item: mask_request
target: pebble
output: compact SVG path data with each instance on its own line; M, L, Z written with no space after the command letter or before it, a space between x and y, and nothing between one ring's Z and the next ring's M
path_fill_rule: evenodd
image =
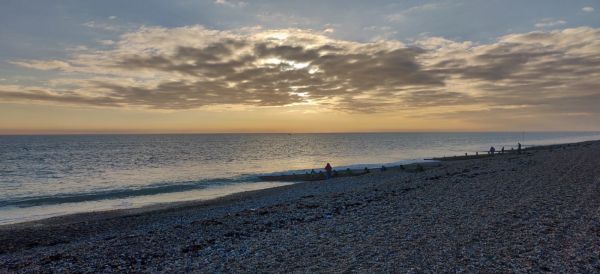
M441 166L418 173L389 169L384 173L372 173L357 177L338 178L322 182L310 182L261 191L235 195L218 200L134 214L114 213L68 217L0 228L0 273L103 272L234 272L489 272L600 272L600 168L600 141L566 146L559 154L541 149L518 155L501 155L491 158L443 162Z

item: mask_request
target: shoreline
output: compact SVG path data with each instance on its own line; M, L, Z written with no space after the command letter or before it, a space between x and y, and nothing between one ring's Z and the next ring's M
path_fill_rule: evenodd
M169 210L177 210L177 208L186 207L203 206L212 202L219 203L225 200L230 196L233 198L239 196L243 197L245 192L250 196L255 195L255 193L272 189L288 187L289 185L280 186L232 193L207 199L203 199L183 201L176 201L146 205L137 207L112 209L70 213L55 216L45 217L38 219L4 224L0 224L0 231L5 227L16 226L37 226L51 224L54 222L77 222L79 218L83 219L98 218L106 218L126 216L132 214L151 213L152 211ZM423 165L429 168L432 164L437 166L439 162L461 160L482 159L490 156L482 153L478 156L470 155L466 157L458 155L456 156L433 157L420 160L406 160L407 164L399 164L387 166L388 169L394 170L402 166L408 167L409 171L418 165ZM585 141L572 143L553 144L525 147L523 151L530 150L545 149L573 145L590 142L600 142L600 140ZM282 171L265 174L267 178L281 175L286 176L293 171ZM312 180L287 180L296 184L302 184ZM353 164L352 166L372 166L380 164ZM359 168L357 169L352 168L352 171L357 173L363 170ZM371 171L380 172L380 168L370 168ZM510 155L517 152L513 152L507 151L505 155ZM318 182L324 182L324 180L313 180ZM309 169L297 170L300 171L306 171ZM357 176L361 176L365 174L357 174ZM257 178L265 176L257 175Z
M460 238L482 232L477 238L495 243L494 236L487 231L498 230L495 234L520 233L524 230L534 229L548 220L573 230L583 226L572 227L560 214L543 221L536 219L548 213L538 212L525 219L527 226L519 230L509 229L517 219L504 215L519 216L538 208L557 208L565 212L578 211L584 220L594 220L598 202L577 197L574 193L587 197L598 192L597 153L600 149L600 141L586 141L577 143L552 145L529 148L519 155L510 154L468 160L442 161L440 166L414 173L395 170L314 182L305 182L272 188L237 193L209 200L167 203L139 208L72 214L40 220L0 226L0 241L6 243L0 250L0 271L40 271L81 270L84 265L96 271L118 271L119 267L136 271L200 270L211 271L277 270L288 271L335 270L353 255L366 253L385 260L351 260L348 264L349 269L394 270L424 269L443 270L444 265L425 264L429 259L416 260L413 256L429 253L434 259L438 251L428 249L431 243L438 247L471 246ZM467 271L479 257L476 253L462 254L460 250L445 250L466 256L469 260L446 262L452 265L465 265ZM286 259L260 253L265 248L271 252L276 242L291 253ZM513 264L533 271L541 269L539 264L528 267L519 252L507 252L520 260ZM510 267L490 268L503 260L487 258L496 264L482 264L483 270L516 270ZM549 269L560 271L558 264L565 261L552 257L556 262L541 258ZM334 256L311 257L307 255L329 251L343 252ZM566 263L567 270L584 270L595 265L582 263L583 268ZM573 205L578 202L577 198L590 204L592 212ZM84 251L95 245L105 259ZM170 250L164 257L146 257L149 253ZM481 254L505 254L496 250L483 249ZM236 263L228 261L228 252L235 252ZM380 238L390 234L403 236L393 240ZM592 246L585 254L592 255L600 249ZM116 260L123 254L136 262ZM505 235L504 240L510 242L517 235ZM261 254L264 264L252 259ZM463 226L483 221L484 225ZM319 241L330 242L328 249ZM102 267L115 260L114 266ZM289 264L275 263L283 259ZM565 201L554 205L556 199ZM443 239L452 240L449 246ZM346 252L343 246L353 247ZM172 267L162 269L164 263ZM320 239L320 233L329 236ZM456 231L449 234L443 229ZM493 209L486 209L493 202ZM301 251L306 255L295 254Z
M293 184L233 193L213 198L205 199L159 203L138 207L103 210L73 213L26 221L4 224L0 224L0 230L22 227L66 224L93 219L102 219L122 217L130 215L143 214L152 214L153 212L168 211L176 211L179 209L184 209L190 207L197 207L212 206L243 199L251 199L254 197L262 195L271 195L267 191L287 188L297 184L302 184L310 182L327 183L327 180L311 180L307 181L302 180L291 183ZM414 169L417 165L422 165L427 169L438 166L437 162L416 162L405 165L391 166L387 167L390 171L399 170L400 166L406 167L405 172L415 172ZM367 175L358 172L363 171L360 169L351 170L357 173L355 177ZM380 168L372 168L371 171L375 173L381 173ZM353 177L332 178L335 179L349 179Z
M293 178L295 173L289 173L288 170L283 172L274 172L263 175L256 175L256 179L260 178L259 183L281 183L285 185L272 187L260 188L253 190L239 191L204 199L199 199L180 201L160 202L134 207L107 209L68 213L22 221L0 224L0 230L6 226L26 225L31 222L38 226L57 221L66 220L70 222L79 218L83 218L87 219L96 217L101 218L125 215L130 214L137 214L159 210L166 210L164 209L192 206L204 204L213 201L217 202L230 196L234 196L245 193L251 193L276 188L289 186L289 184L294 184L305 183L309 181L325 181L324 178L305 180ZM426 168L430 168L439 165L437 161L425 160L409 160L400 162L407 162L407 164L389 165L385 167L390 170L405 168L407 172L413 172L416 167L421 165ZM355 174L349 177L366 175L361 168L354 168L350 170ZM381 168L369 168L369 171L374 173L381 172ZM364 164L364 166L378 166L377 164ZM210 187L202 190L210 190L219 189ZM354 167L363 166L361 164L350 165ZM293 177L291 178L278 178L280 177ZM340 170L341 174L346 170ZM345 178L348 176L341 176L340 177Z
M0 222L0 226L39 220L65 215L112 210L131 209L174 202L196 200L204 200L218 197L232 193L254 189L266 188L285 183L301 181L304 179L286 178L282 180L260 180L259 177L274 177L279 176L286 177L290 174L303 174L310 171L310 166L315 164L305 165L280 165L270 171L222 175L205 179L199 178L196 170L192 170L188 179L171 181L167 179L164 184L162 180L149 180L138 187L125 185L113 188L97 189L91 185L86 189L77 188L59 193L45 192L28 196L18 191L15 197L9 194L4 201L0 213L4 217ZM397 157L368 157L368 152L362 154L364 158L354 158L350 161L341 161L346 164L340 164L339 159L335 160L336 168L343 176L347 167L357 171L366 167L375 170L382 165L388 167L428 161L435 156L462 154L461 150L468 151L481 150L481 146L475 150L473 146L466 144L456 145L452 147L447 147L443 150L435 149L425 153L395 155ZM546 144L587 141L578 137L572 140L562 139L567 137L558 135L551 138L538 141L534 138L530 140L530 144ZM82 182L95 181L95 177L82 178ZM175 170L168 168L161 174L169 174ZM598 139L600 136L593 135L586 137ZM31 189L29 193L36 193L35 189ZM499 144L507 145L503 140ZM236 170L235 166L228 170ZM67 179L65 186L70 183ZM235 181L239 183L226 183ZM400 161L396 159L407 159Z

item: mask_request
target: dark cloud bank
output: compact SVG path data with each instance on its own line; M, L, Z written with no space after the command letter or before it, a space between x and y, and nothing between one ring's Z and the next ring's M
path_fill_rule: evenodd
M499 38L496 43L480 45L467 45L445 40L437 45L434 39L410 46L389 42L358 43L346 41L333 40L319 34L303 32L297 38L293 31L284 39L275 39L255 34L237 35L211 33L212 41L202 45L156 45L156 49L138 51L124 40L115 51L95 53L102 62L94 65L93 54L65 61L71 66L60 68L72 74L86 75L90 78L86 85L76 89L41 89L1 90L0 97L5 100L26 100L106 106L133 106L157 109L189 109L212 105L282 106L296 103L317 102L333 109L358 112L383 112L445 106L465 106L464 110L439 115L446 117L476 113L506 113L513 109L512 113L560 113L570 115L599 115L600 91L600 30L589 28L579 28L559 31L516 34ZM150 84L126 84L119 77L131 77L137 73L147 75ZM99 69L105 69L115 81L100 81L92 79ZM41 69L51 69L37 61L23 61L18 64ZM185 36L185 32L175 30L172 35Z

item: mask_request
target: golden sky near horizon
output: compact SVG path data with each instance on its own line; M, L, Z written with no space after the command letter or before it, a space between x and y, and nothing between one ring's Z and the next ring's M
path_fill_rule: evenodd
M287 133L312 132L394 131L400 130L415 131L428 131L451 130L458 128L473 130L478 130L460 121L450 122L446 121L442 124L431 122L423 124L423 119L408 119L401 115L391 113L379 114L350 114L339 112L306 112L301 109L292 109L272 108L256 110L226 111L216 111L194 110L157 112L157 111L130 110L82 107L6 105L2 104L3 117L25 117L24 121L0 118L0 122L5 126L1 133L8 134L66 133L160 133L165 132L188 133L251 132L283 132Z
M295 133L308 132L379 132L402 131L507 131L566 130L550 122L543 124L528 124L524 122L517 124L513 121L499 121L486 127L480 124L466 122L461 119L443 119L411 118L409 114L403 113L351 114L340 112L323 112L303 113L303 109L285 110L278 108L236 111L209 111L199 110L169 111L125 110L121 109L46 105L0 104L0 114L1 134L55 134L120 133L213 133L230 132L234 133L253 132ZM569 128L573 130L596 130L583 124ZM23 117L15 120L11 117Z
M6 34L0 41L0 50L5 49L0 69L0 134L137 132L144 133L181 132L352 132L379 131L525 131L600 130L600 29L596 18L572 26L566 19L534 18L527 28L519 25L491 36L484 29L472 30L463 25L468 38L452 37L447 30L435 31L424 26L419 34L402 34L400 23L409 24L419 15L453 13L462 7L442 1L410 6L398 6L390 2L390 11L380 9L384 22L362 22L362 17L346 23L316 23L318 18L292 24L282 18L277 24L249 20L237 26L217 27L207 23L172 26L133 24L114 14L80 24L89 31L82 33L75 31L58 40L39 38L56 44L55 48L45 53L26 36L38 37L23 30L10 39L12 32L2 29ZM253 4L241 1L200 1L206 6L225 14L252 14ZM597 12L590 6L575 8L567 18L584 18ZM348 34L355 22L365 23L357 32L374 34L364 37ZM59 25L57 18L49 16L46 20Z

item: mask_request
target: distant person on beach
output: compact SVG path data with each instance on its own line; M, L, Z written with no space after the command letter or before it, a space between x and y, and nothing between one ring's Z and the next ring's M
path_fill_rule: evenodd
M504 154L505 152L505 147L503 146L501 150L501 153Z
M521 154L522 146L519 141L518 146L518 154Z
M489 148L491 149L489 151L491 156L492 155L493 156L495 152L495 148L493 146Z
M331 163L327 163L325 167L326 175L327 179L330 179L332 176L332 166L329 164Z

